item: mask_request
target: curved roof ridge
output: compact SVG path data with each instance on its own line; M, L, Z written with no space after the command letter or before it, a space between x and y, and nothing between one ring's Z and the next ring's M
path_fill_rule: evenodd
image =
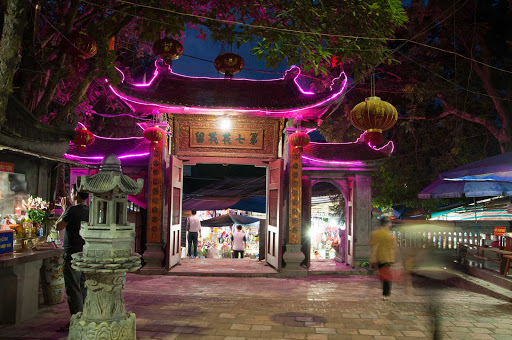
M292 66L282 78L267 80L228 78L191 77L172 72L170 68L161 67L156 69L152 78L148 83L138 83L128 84L121 70L122 80L121 84L117 85L108 84L109 88L135 111L142 113L147 113L153 110L166 110L176 113L224 114L226 110L230 110L234 113L256 116L269 116L287 118L300 114L306 119L316 119L322 116L328 107L341 96L345 89L348 79L344 71L332 81L329 91L318 93L306 91L302 88L297 79L300 74L300 67Z

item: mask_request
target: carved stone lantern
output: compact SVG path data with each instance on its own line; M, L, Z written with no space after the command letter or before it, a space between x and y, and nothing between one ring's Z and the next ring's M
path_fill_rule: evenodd
M78 191L90 193L89 222L82 222L80 234L86 242L81 253L73 254L72 268L86 274L87 295L82 313L74 314L71 318L69 335L68 339L136 339L136 331L135 314L126 311L124 307L123 290L126 279L126 272L132 272L140 269L140 254L132 253L131 243L135 235L135 225L127 223L127 195L133 195L139 193L143 186L142 179L136 181L121 173L121 164L118 157L112 154L104 159L97 174L90 176L80 176L77 181Z

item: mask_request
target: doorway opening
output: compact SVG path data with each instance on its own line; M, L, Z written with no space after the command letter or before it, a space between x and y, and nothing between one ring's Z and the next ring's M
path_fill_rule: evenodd
M252 165L220 164L197 164L183 167L183 189L181 255L182 260L189 258L202 260L223 259L233 259L234 251L241 244L234 242L234 236L239 225L245 237L243 257L247 259L259 260L264 258L264 239L262 232L264 233L266 214L266 168ZM202 223L197 244L197 256L195 255L193 242L189 242L186 228L188 219L191 215L192 210L197 210L196 215ZM224 260L223 265L227 265Z
M335 260L339 262L345 262L346 236L345 238L346 224L345 214L346 206L344 196L340 190L334 185L328 182L318 182L312 187L311 210L311 224L309 232L309 236L311 241L310 252L310 257L312 262L323 260Z

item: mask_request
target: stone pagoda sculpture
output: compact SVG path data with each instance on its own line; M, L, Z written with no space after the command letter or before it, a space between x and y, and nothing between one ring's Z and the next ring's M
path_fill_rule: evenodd
M87 295L82 313L77 313L71 317L69 335L68 339L136 339L136 318L134 313L127 312L124 305L123 290L126 279L126 272L133 272L140 268L140 255L132 252L131 243L135 235L135 225L127 223L127 195L133 195L138 193L142 190L143 184L142 180L135 181L121 172L121 163L117 156L111 154L104 159L97 174L89 176L80 176L77 181L78 191L90 193L89 222L82 222L80 234L86 242L82 253L73 254L72 268L86 274Z

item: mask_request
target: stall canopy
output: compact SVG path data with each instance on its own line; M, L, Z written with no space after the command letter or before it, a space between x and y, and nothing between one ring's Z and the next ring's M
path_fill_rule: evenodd
M420 192L418 197L426 199L431 198L451 198L464 196L469 197L502 196L512 196L512 153L508 152L497 156L491 157L465 165L455 169L444 172L440 174L440 179L431 184Z
M238 215L232 214L227 214L219 216L207 220L201 221L201 226L206 227L215 227L230 226L234 224L245 225L249 225L260 221L260 219L252 217Z

